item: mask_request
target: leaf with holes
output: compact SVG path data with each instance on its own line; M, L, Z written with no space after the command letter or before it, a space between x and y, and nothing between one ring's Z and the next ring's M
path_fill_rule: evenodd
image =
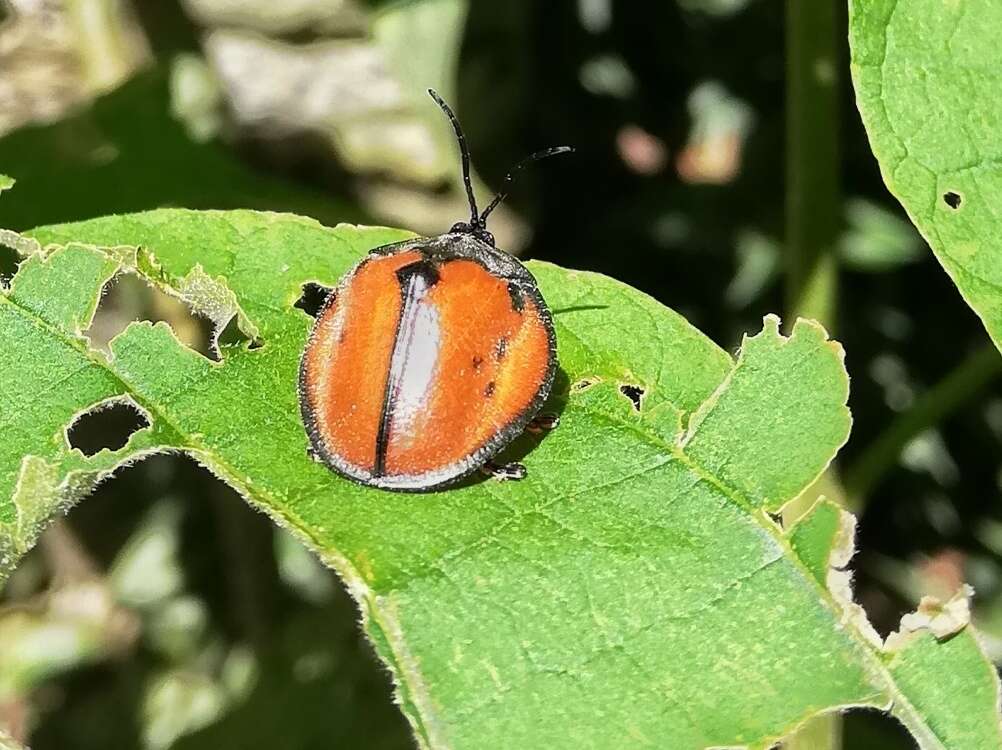
M981 318L996 345L1002 347L1002 241L997 230L1002 191L1002 98L999 87L1002 53L996 39L1002 24L1002 4L992 0L854 0L850 4L851 65L858 106L886 185L903 205L964 297Z
M184 450L307 543L344 578L361 609L365 630L394 675L400 704L422 746L441 748L628 746L766 746L818 712L854 705L891 707L926 747L974 748L998 745L997 680L963 617L966 599L940 606L953 614L945 626L931 601L886 648L851 598L846 564L852 553L853 517L823 501L792 529L783 530L771 516L821 474L849 433L848 383L840 350L817 324L800 320L787 339L772 316L733 360L679 316L642 294L605 277L530 263L555 316L561 372L548 409L562 413L559 427L545 435L526 434L510 450L525 457L529 477L521 482L480 481L426 496L388 493L350 484L309 459L296 396L297 364L312 321L297 301L311 284L331 286L367 249L405 236L398 231L341 226L330 230L303 218L250 212L208 213L167 210L46 228L0 238L27 256L0 301L0 398L5 439L0 449L0 518L6 568L32 543L49 515L66 508L118 467L156 451ZM220 345L218 362L183 346L164 323L134 322L112 340L105 355L84 336L103 286L122 272L137 274L223 325L233 319L250 341ZM86 455L69 447L65 430L83 413L125 399L147 419L122 447Z

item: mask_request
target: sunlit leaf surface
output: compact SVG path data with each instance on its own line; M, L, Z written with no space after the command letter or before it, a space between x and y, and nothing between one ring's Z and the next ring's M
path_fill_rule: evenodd
M1002 25L1002 5L994 0L965 0L958 2L935 0L854 0L850 4L850 36L853 77L860 111L887 187L899 199L970 306L978 313L997 346L1002 346L1002 237L999 233L999 206L1002 201L1002 87L1002 53L997 34Z
M310 220L280 214L163 210L35 230L31 237L0 236L27 257L0 300L0 425L0 540L5 572L34 541L46 521L124 464L161 450L183 450L309 544L342 575L361 609L364 627L394 675L400 703L422 745L439 748L766 746L817 712L852 705L891 706L925 747L978 748L998 746L997 681L968 627L939 642L920 628L886 652L847 593L853 519L830 503L820 503L792 530L783 530L770 516L822 473L849 433L848 384L840 349L817 324L799 321L785 338L772 316L733 359L671 310L609 278L530 263L555 314L561 372L548 410L562 413L559 428L546 435L525 435L511 448L528 466L529 478L516 484L479 481L431 495L394 494L351 485L309 459L295 391L298 362L312 320L294 305L307 281L331 286L366 250L406 235L395 230L322 226ZM246 341L223 346L218 363L182 345L165 323L134 322L111 342L109 355L92 348L84 334L107 281L120 272L135 273L222 325L235 316ZM149 419L122 448L87 457L68 446L65 430L82 411L126 398ZM966 688L946 691L947 678Z

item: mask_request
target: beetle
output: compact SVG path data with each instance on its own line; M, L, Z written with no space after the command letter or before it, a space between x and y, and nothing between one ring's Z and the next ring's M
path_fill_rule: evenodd
M555 334L551 314L530 271L516 259L498 248L485 220L507 195L506 190L517 170L539 159L573 150L564 146L538 151L511 168L499 193L482 213L478 212L471 179L469 150L459 120L437 93L428 91L452 124L460 149L463 180L471 212L470 221L457 223L444 235L412 239L375 248L344 275L322 305L300 361L299 400L312 456L335 472L364 485L399 491L430 491L458 481L481 468L500 479L522 479L526 470L519 464L499 466L489 461L532 423L551 391L557 366ZM555 427L553 418L539 423Z

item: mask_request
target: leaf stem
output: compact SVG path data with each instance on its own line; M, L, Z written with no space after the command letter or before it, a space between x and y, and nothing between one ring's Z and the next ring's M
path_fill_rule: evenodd
M880 482L897 461L904 447L917 435L941 421L964 404L990 382L1002 373L1002 357L993 345L988 344L971 354L942 380L921 395L910 409L897 417L888 428L867 446L845 473L845 487L854 507L862 506L867 496Z

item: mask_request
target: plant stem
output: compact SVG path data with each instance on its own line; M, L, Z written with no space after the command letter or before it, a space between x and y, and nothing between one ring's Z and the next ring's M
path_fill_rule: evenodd
M786 230L785 253L786 305L788 325L799 316L817 320L831 331L835 324L837 304L838 270L835 246L840 224L841 207L838 114L839 30L844 26L835 0L786 0L786 43L787 65L786 94ZM836 502L842 502L843 491L835 474L830 469L820 480L784 509L784 523L790 525L811 507L821 492Z
M988 344L971 354L942 380L921 395L909 410L898 416L883 433L867 446L845 473L846 490L854 505L860 504L896 463L903 449L914 437L942 420L974 396L985 386L1002 373L1002 357L993 345Z
M839 46L844 36L838 4L832 0L787 0L786 5L786 281L786 310L790 323L798 316L815 319L831 330L836 322L838 269L834 251L841 211L838 115ZM841 747L841 718L836 712L814 717L783 743L784 750L836 750ZM822 488L837 501L842 493L836 477L830 471L784 510L784 524L790 524L812 505Z
M843 28L836 4L831 1L787 0L786 11L787 82L786 87L786 304L788 315L814 318L830 329L835 323L837 288L837 261L834 251L841 213L838 111L839 37L836 30Z

